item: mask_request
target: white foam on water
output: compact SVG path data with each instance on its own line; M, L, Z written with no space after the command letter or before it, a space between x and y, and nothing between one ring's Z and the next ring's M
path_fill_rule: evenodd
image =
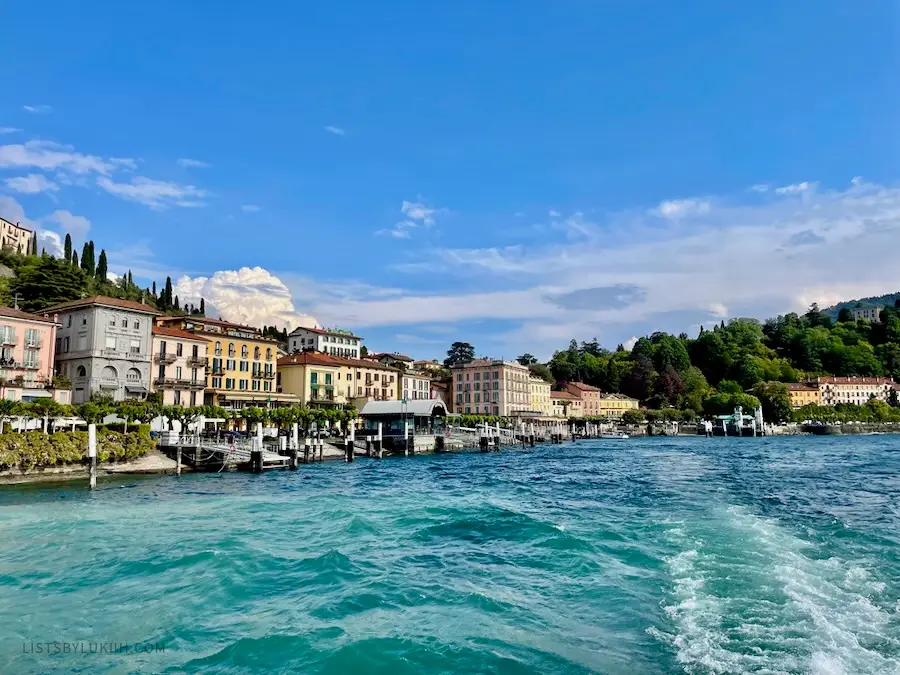
M775 521L759 517L740 507L730 507L717 517L692 523L672 523L666 535L678 553L666 559L672 586L662 607L674 628L674 634L654 629L647 631L674 649L677 660L688 673L809 673L815 675L900 675L900 622L895 612L878 605L878 597L886 587L863 562L809 557L816 547L788 531Z

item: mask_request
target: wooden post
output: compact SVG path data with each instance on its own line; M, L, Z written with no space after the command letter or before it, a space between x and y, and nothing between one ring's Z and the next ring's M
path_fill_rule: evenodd
M347 462L353 462L355 449L355 433L354 428L351 423L345 441L345 449L346 453L345 460Z
M409 456L409 426L408 417L404 417L404 452L405 456Z
M285 455L287 448L287 443L288 439L284 436L279 436L279 447L281 455Z
M309 463L310 459L310 438L306 437L304 440L304 463Z
M289 469L295 472L298 468L298 449L295 447L291 447L289 454L290 459L289 464Z
M292 448L299 449L299 426L297 423L293 423L292 428L291 440L292 442Z
M176 475L180 476L182 472L182 452L183 450L181 442L176 447Z
M251 471L258 474L263 472L262 471L263 462L262 457L262 450L254 448L251 452Z
M88 427L88 455L90 463L89 474L89 481L90 489L95 489L97 481L97 454L96 431L96 424L91 423Z

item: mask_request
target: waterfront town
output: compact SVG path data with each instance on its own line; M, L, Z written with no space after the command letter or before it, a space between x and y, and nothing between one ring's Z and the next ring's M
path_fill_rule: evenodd
M768 359L781 369L782 409L766 406L766 383L760 375L741 387L744 355L739 355L713 388L693 364L681 338L657 334L637 341L629 354L621 346L606 360L605 379L610 384L618 355L632 359L632 375L644 367L655 369L654 382L640 397L629 395L625 378L611 391L597 385L597 374L590 369L602 351L596 343L573 344L545 365L527 353L517 359L478 357L469 343L454 343L444 362L370 349L362 336L351 330L317 325L283 329L253 327L207 316L196 307L180 308L169 287L157 296L154 284L151 302L101 294L46 305L34 312L20 310L18 293L13 307L0 307L0 397L8 402L26 404L48 399L74 410L90 401L125 402L153 401L159 410L209 408L228 416L238 428L244 410L289 408L363 411L370 402L438 401L448 415L515 425L554 425L581 422L634 423L657 416L678 420L731 411L736 406L761 407L770 421L784 421L791 411L879 404L897 406L897 384L887 376L825 375L803 378L785 368L785 360ZM2 220L2 250L24 259L37 259L35 236L29 229ZM843 311L841 320L862 330L880 323L884 307L862 307ZM738 319L732 324L701 333L696 344L721 344L730 330L747 329ZM83 273L94 244L82 252L82 260L67 252L66 266L73 263ZM691 378L703 380L700 404L691 408ZM120 290L95 276L89 288ZM755 360L767 369L763 354Z

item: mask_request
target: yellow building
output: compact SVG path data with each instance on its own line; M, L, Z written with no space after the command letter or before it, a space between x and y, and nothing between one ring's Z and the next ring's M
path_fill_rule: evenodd
M639 401L623 394L613 393L600 395L599 400L599 416L611 419L619 419L626 410L637 410L639 407Z
M207 341L208 365L206 369L206 385L204 404L224 407L228 409L238 409L246 407L272 407L295 404L299 401L295 396L279 394L276 390L277 341L261 337L258 329L216 319L189 317L161 317L156 320L158 325L187 331Z
M303 405L321 405L350 403L358 404L371 400L399 400L401 386L400 371L375 361L344 358L313 351L307 351L288 355L278 360L277 392L292 395Z
M810 404L821 405L822 400L820 390L817 384L807 383L788 383L787 386L791 402L792 408L800 408Z
M528 381L529 385L529 407L532 412L539 413L543 416L549 417L553 416L553 405L551 402L551 384L541 378L531 376Z
M551 403L554 417L567 418L580 418L584 417L584 403L581 398L567 391L554 391L550 393Z

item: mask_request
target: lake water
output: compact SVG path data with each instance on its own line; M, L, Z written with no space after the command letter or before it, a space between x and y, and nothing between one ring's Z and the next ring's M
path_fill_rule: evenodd
M299 472L115 478L89 494L84 483L0 488L0 673L260 672L359 673L737 673L900 674L900 436L844 438L600 440L489 454L457 454L302 466ZM164 650L134 654L133 644L160 644ZM117 653L100 653L99 643L120 645ZM74 644L86 653L64 653L62 643Z

